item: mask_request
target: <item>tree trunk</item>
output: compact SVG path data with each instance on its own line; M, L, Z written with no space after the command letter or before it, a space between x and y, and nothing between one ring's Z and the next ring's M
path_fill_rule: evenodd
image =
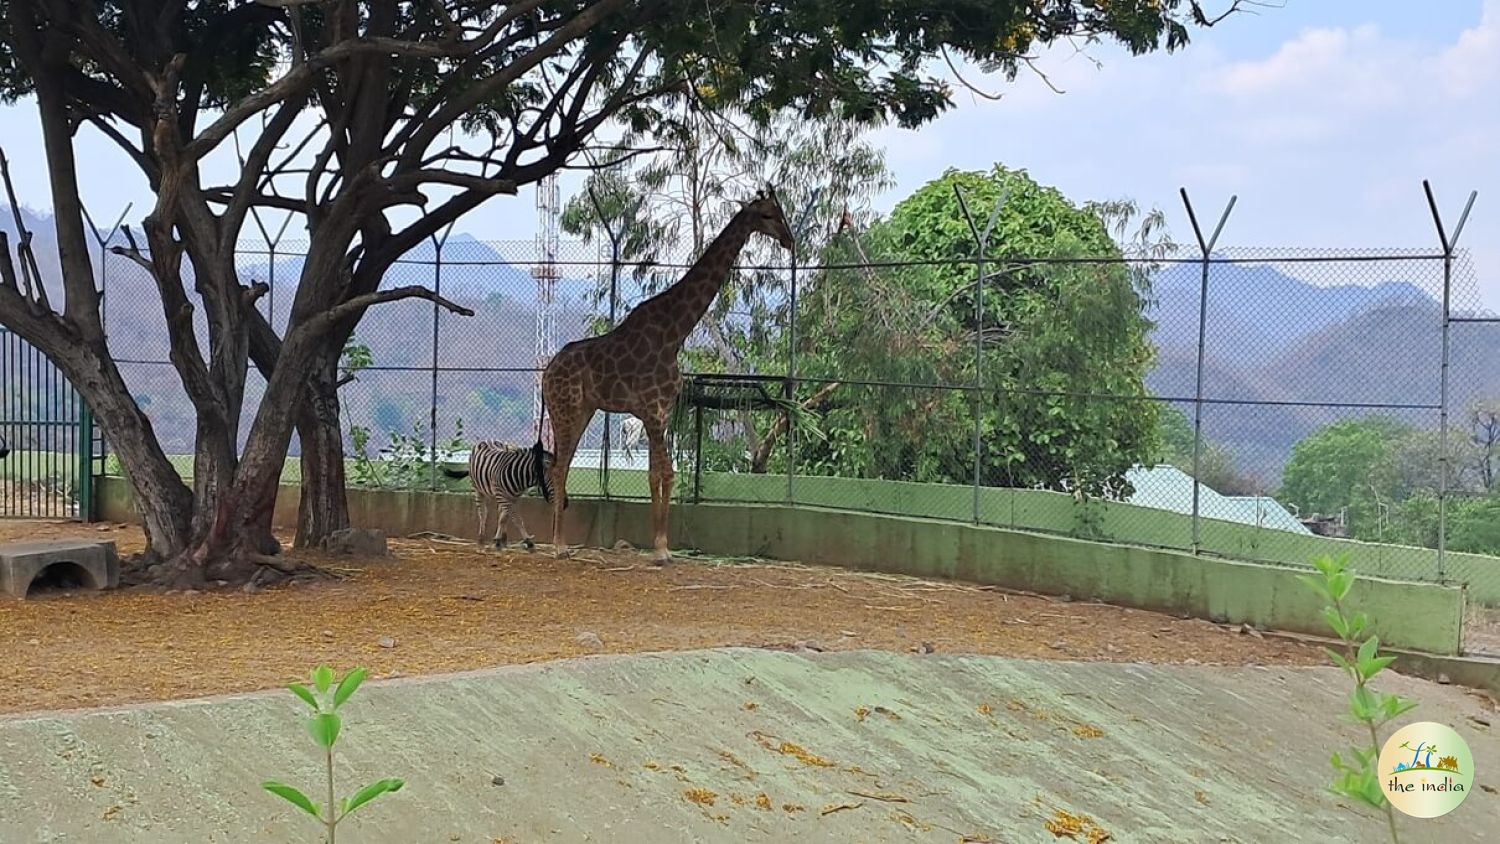
M149 559L160 560L176 556L190 544L192 531L193 496L161 449L149 419L133 400L123 382L113 383L108 374L117 374L113 367L105 367L105 378L79 379L76 373L67 373L88 404L102 432L116 452L132 491L135 508L141 519Z
M294 548L318 547L331 532L350 526L345 488L345 467L338 395L338 367L345 341L352 328L345 330L342 326L325 337L322 345L306 359L292 363L307 374L295 421L301 448L301 496ZM254 364L268 383L281 360L282 343L264 319L251 317L249 351Z
M350 527L345 481L344 443L340 421L337 374L337 357L324 352L309 373L305 394L298 411L297 430L301 447L301 497L294 548L317 547L332 532Z
M260 586L290 575L319 573L308 566L276 557L280 547L271 530L274 508L293 424L294 409L300 405L309 354L283 356L277 365L291 368L283 373L279 368L269 380L242 456L235 462L232 444L224 451L225 436L199 437L195 466L214 480L196 480L191 506L193 531L189 543L172 557L149 562L142 574L144 582L179 588L194 588L209 583Z

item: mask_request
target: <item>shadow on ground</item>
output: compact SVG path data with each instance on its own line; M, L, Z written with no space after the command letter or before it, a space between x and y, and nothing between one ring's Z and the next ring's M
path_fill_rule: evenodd
M407 789L363 808L341 831L340 842L510 842L1055 841L1054 829L1085 841L1144 842L1380 841L1383 824L1326 793L1328 752L1358 735L1336 719L1343 710L1343 679L1329 668L1169 666L1041 661L863 651L815 654L728 650L594 657L441 677L370 682L347 708L339 792L388 774L407 778ZM317 788L320 770L290 693L275 693L0 719L0 840L7 842L302 842L316 834L312 822L257 788L267 776ZM1414 718L1450 723L1469 742L1475 760L1500 760L1493 704L1455 687L1384 675L1381 685L1422 699ZM1441 819L1399 821L1412 838L1480 842L1500 821L1500 761L1477 771L1478 788L1455 813Z

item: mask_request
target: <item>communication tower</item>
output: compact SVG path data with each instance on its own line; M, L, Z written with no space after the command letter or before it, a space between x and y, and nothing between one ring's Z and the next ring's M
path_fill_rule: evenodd
M536 188L538 223L536 238L536 250L538 261L531 269L531 273L538 283L535 319L535 339L536 371L533 395L533 417L536 424L541 426L542 406L541 383L542 371L555 352L555 325L553 312L556 282L559 276L557 264L560 241L559 237L561 205L557 176L553 172L539 181ZM547 450L552 450L551 426L542 426L542 440Z

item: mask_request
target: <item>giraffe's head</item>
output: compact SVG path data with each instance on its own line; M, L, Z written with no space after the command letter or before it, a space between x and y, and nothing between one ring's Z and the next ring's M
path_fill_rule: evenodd
M773 187L768 185L746 204L742 212L749 215L752 230L763 233L773 238L784 248L790 251L794 248L794 238Z

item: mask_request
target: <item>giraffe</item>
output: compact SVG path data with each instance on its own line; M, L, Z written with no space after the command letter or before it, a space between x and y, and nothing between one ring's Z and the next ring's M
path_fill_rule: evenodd
M675 284L640 304L609 332L563 345L545 367L542 380L543 410L550 415L555 460L551 469L555 503L566 500L566 478L579 440L596 411L632 414L641 421L648 443L654 563L661 566L670 562L667 525L674 474L667 450L666 437L669 415L683 386L678 357L686 340L728 278L730 270L751 235L757 231L773 238L787 251L794 247L793 235L773 188L768 185L730 219L726 226ZM559 559L567 555L562 528L562 508L553 506L553 542Z

